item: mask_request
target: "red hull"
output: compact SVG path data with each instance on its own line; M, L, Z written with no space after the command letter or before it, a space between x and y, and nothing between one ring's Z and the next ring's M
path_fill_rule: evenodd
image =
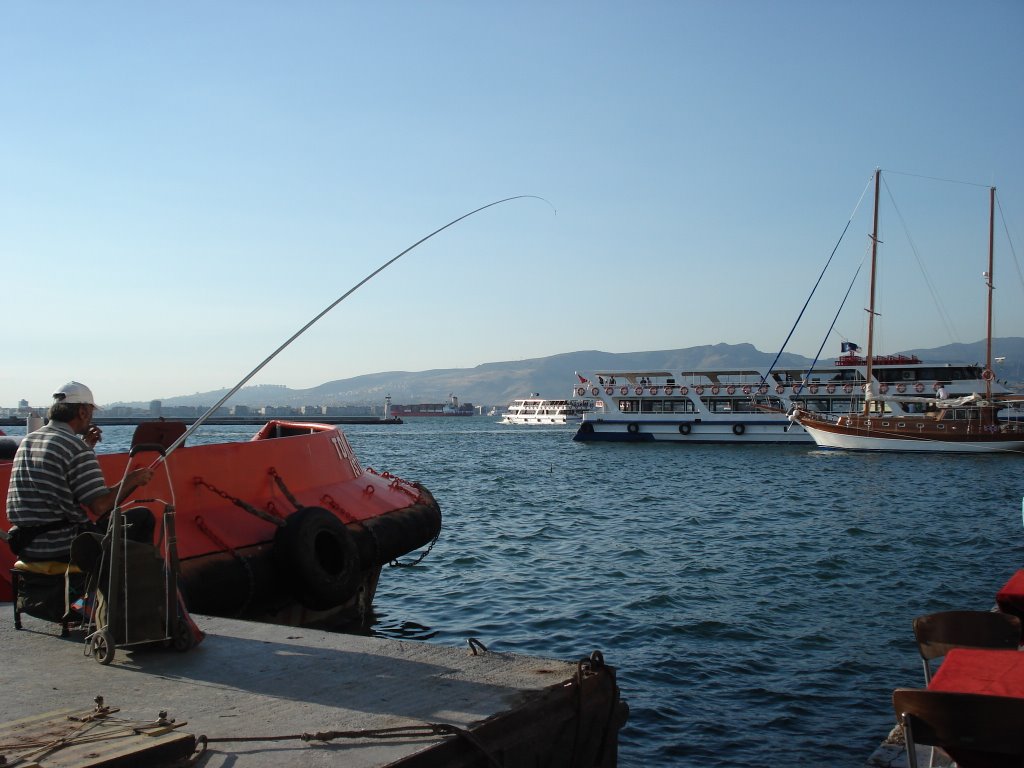
M441 513L431 494L421 487L362 467L341 429L323 424L271 421L250 441L177 448L157 471L151 483L134 495L174 503L182 580L190 611L255 618L276 617L290 623L307 608L319 614L359 602L367 607L382 564L432 541L440 531ZM109 485L122 477L129 455L121 453L98 456ZM0 544L0 600L11 600L9 571L15 560L8 547ZM0 460L0 482L4 503L0 507L0 525L7 530L6 494L12 463ZM328 578L340 568L356 577L321 589L307 582L321 572ZM148 506L159 521L165 504L129 499L123 507ZM131 466L148 466L158 453L136 453Z

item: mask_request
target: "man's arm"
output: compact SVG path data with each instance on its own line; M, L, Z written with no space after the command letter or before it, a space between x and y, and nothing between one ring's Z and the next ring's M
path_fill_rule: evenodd
M85 505L95 518L99 519L109 514L118 498L119 485L114 485L101 494L93 498ZM147 484L152 479L153 470L149 468L139 468L128 473L124 481L124 489L119 500L123 501L138 488Z

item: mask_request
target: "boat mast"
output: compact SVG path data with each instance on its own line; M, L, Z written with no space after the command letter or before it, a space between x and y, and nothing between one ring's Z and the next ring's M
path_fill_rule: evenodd
M986 367L984 377L986 384L986 400L991 400L992 390L991 383L994 376L992 369L992 318L994 283L993 273L994 259L994 216L996 187L990 187L989 247L988 270L986 274L986 279L988 299L987 312L987 334Z
M871 258L870 289L867 352L865 394L863 408L863 415L869 414L870 404L868 394L872 387L873 365L873 332L875 312L876 262L877 258L878 230L879 197L880 183L880 168L876 168L874 188L874 202Z

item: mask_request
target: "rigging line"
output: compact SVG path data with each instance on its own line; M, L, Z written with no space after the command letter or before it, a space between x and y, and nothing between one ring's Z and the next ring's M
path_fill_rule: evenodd
M904 231L911 249L940 318L949 337L958 342L960 341L959 336L948 313L943 307L932 280L928 274L922 259L905 220L883 175L882 182Z
M842 301L836 312L831 325L826 333L811 365L807 372L807 377L809 378L819 360L826 343L829 337L832 333L837 322L840 314L846 302L864 264L864 259L861 260L849 285Z
M840 236L816 281L787 336L767 371L761 378L759 386L763 386L769 374L774 368L789 342L821 281L845 236L864 198L874 179L874 173L864 188Z
M1024 286L1024 273L1017 255L1004 213L1001 204L1001 199L997 191L996 200L1000 215L1000 219L1002 223L1012 257L1012 259L1023 288Z
M192 434L229 399L281 352L319 320L363 285L403 256L427 240L459 222L479 212L500 204L520 199L535 199L547 203L557 213L555 206L546 199L535 195L517 195L495 201L477 208L456 218L425 236L377 268L343 294L314 317L290 337L240 381L214 405L201 416L156 459L153 464L164 461Z
M945 183L979 187L987 189L991 187L991 184L965 181L925 175L887 169L883 169L886 174L891 174Z

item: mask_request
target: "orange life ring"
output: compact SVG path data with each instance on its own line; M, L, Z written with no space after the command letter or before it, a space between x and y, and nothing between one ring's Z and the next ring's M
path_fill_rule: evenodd
M644 391L642 387L637 387L635 390L635 394L638 395L642 395Z
M670 386L666 386L665 389L665 394L668 395L672 395L674 391L674 387Z
M585 390L583 387L580 387L576 388L576 395L578 396L582 396L585 394Z
M811 394L816 394L818 391L818 386L816 385L812 385L808 388Z
M727 394L731 395L735 394L736 389L734 385L729 385L727 388Z
M923 392L924 390L924 386L922 383L918 382L915 386L915 391L919 393Z
M658 393L658 388L657 386L654 386L650 387L650 394L653 395L657 395Z
M906 390L906 385L903 383L899 383L896 388L898 393L904 393Z
M831 394L834 393L836 388L834 384L827 384L826 389L827 393Z
M747 395L751 394L751 387L748 385L744 385L742 389L743 394Z
M843 388L845 393L851 393L853 388L851 384L845 384Z
M679 391L680 395L684 396L688 394L688 388L684 386L681 386Z
M593 386L591 391L593 396L598 396L600 391L598 387L594 387Z
M698 395L702 395L704 392L704 387L702 386L699 386L695 387L695 393Z
M769 388L765 385L761 385L758 389L759 394L763 395L767 393Z
M994 375L993 370L987 369L982 373L982 378L987 381L991 381L994 379Z
M605 388L605 394L608 395L612 395L614 390L614 388L610 386L609 386Z
M716 395L720 392L720 387L717 385L715 385L711 387L711 394Z
M786 388L782 385L777 385L776 390L777 394L783 394Z
M624 386L620 387L620 394L623 395L627 395L628 393L628 387Z

